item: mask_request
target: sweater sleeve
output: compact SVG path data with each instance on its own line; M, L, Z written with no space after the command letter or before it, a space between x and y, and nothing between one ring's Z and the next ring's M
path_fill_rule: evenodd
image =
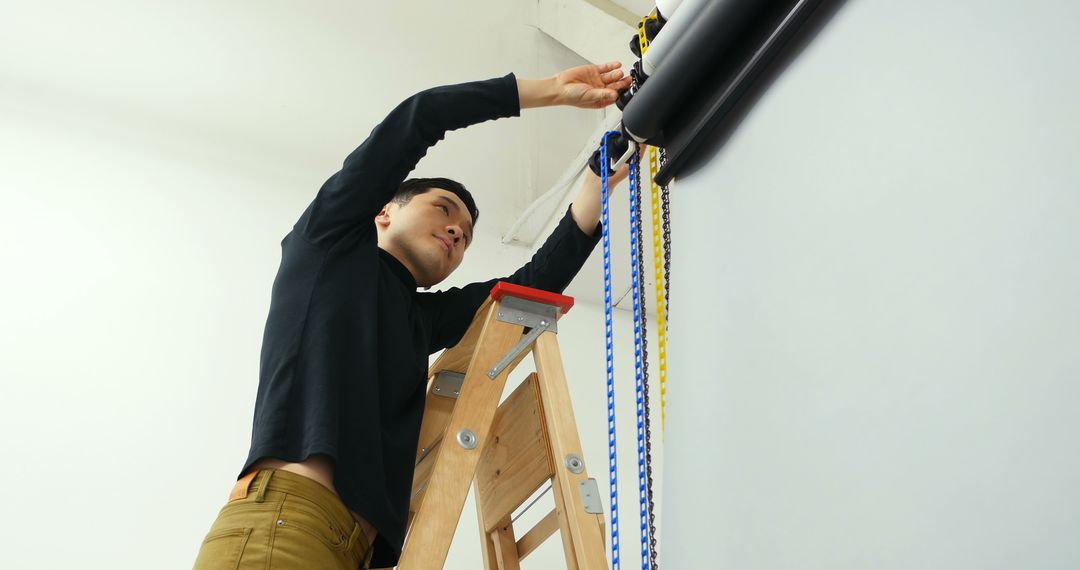
M397 106L345 160L341 169L326 181L294 227L294 231L310 243L318 245L331 243L363 223L374 226L373 220L383 206L391 200L398 187L429 149L444 137L446 132L489 120L520 115L516 78L512 73L500 78L432 88L412 96Z
M530 261L509 276L476 283L435 293L418 293L419 301L431 323L431 336L429 353L452 346L459 341L472 321L476 312L486 299L497 282L504 281L547 291L562 293L584 265L600 238L598 226L593 235L588 235L580 230L569 209L552 233Z

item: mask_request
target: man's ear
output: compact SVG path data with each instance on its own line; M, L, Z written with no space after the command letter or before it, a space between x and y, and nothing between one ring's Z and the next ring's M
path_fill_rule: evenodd
M383 207L383 209L376 215L375 222L379 228L385 228L390 225L391 217L390 213L392 208L392 204L388 204Z

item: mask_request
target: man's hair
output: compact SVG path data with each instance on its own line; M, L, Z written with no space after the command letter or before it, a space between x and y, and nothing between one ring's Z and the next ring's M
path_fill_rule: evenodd
M432 188L438 188L451 192L463 201L472 218L472 225L476 225L479 215L474 199L466 188L458 182L445 178L414 178L403 181L391 201L400 205L407 205L413 197L426 193Z

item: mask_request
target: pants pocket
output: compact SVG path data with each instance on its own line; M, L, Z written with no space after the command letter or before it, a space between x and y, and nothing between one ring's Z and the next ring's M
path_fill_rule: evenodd
M248 528L230 528L211 532L207 535L202 544L197 558L194 565L194 570L236 570L239 566L243 552L252 530Z
M334 522L333 518L327 515L324 509L317 504L304 498L290 495L285 499L280 514L279 531L291 528L299 530L316 539L333 552L342 552L346 549L348 537L352 527L342 528Z

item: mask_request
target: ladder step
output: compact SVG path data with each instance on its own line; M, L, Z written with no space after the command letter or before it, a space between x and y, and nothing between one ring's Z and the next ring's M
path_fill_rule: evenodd
M521 538L517 543L518 559L523 559L559 530L559 520L557 515L557 511L553 509L540 521Z
M540 407L536 373L529 376L499 407L494 420L489 443L480 459L475 477L478 508L483 520L491 522L490 528L484 528L485 533L493 531L501 520L523 504L536 490L549 481L553 473Z

